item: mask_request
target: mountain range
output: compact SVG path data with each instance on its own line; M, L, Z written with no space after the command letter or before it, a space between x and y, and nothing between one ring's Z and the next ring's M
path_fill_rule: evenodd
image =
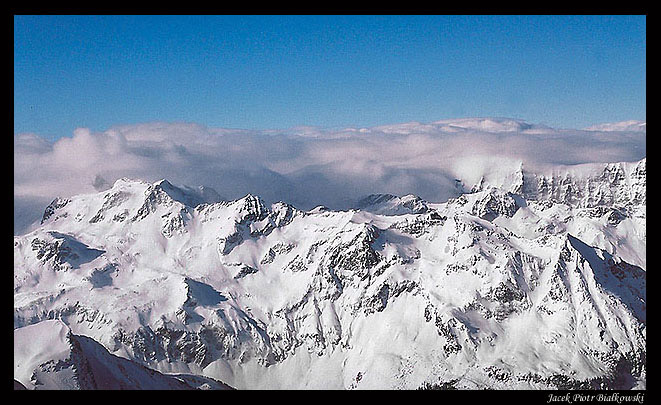
M322 206L303 211L285 202L269 204L254 194L228 202L210 189L121 178L108 190L52 200L35 230L14 237L14 384L26 388L78 388L259 389L263 388L402 389L431 388L490 389L644 389L646 385L646 159L633 162L556 166L546 171L524 169L486 174L475 184L456 179L459 197L434 203L413 195L371 194L347 210L332 210Z

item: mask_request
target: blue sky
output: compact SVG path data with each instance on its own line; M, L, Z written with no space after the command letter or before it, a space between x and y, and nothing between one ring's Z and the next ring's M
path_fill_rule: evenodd
M556 127L581 128L595 123L646 119L646 18L642 16L185 16L14 16L14 132L33 132L50 139L71 135L75 128L86 127L99 131L117 125L156 121L193 122L213 127L257 129L284 128L306 125L326 127L369 126L411 121L427 122L449 118L484 116L519 118Z

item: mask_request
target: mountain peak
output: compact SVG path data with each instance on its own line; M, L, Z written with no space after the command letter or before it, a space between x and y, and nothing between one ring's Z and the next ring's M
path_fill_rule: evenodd
M121 177L116 180L113 185L112 188L121 187L125 185L149 185L150 183L140 179L131 178L127 177Z
M435 121L433 124L467 130L474 130L488 132L519 132L535 128L540 126L531 124L521 119L493 117L474 118L452 119Z
M646 132L646 121L629 120L625 121L610 123L606 123L590 126L584 130L592 131L615 132Z
M222 199L215 190L210 187L200 186L196 188L192 188L187 186L175 186L165 178L152 184L149 188L152 190L165 193L171 199L192 208L205 203L215 203L221 201Z
M269 209L261 197L248 193L243 197L231 203L237 207L238 207L241 220L249 220L254 221L264 219L269 212Z
M386 193L382 194L371 194L363 198L356 203L356 208L362 210L377 214L384 215L421 214L427 212L429 209L426 202L417 196L410 194L401 197L391 194Z
M170 189L174 187L167 179L162 179L153 183L153 185L157 187L161 187L166 189Z

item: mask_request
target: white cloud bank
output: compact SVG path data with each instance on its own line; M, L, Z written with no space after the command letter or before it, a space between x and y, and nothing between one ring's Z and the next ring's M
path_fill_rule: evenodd
M39 219L46 205L56 196L64 197L106 188L118 178L128 177L154 181L165 178L176 184L211 186L227 199L239 198L249 192L271 201L283 200L306 210L320 204L335 208L344 208L368 193L416 194L429 201L442 201L456 194L455 179L460 179L466 184L477 182L483 173L515 168L522 164L531 169L560 164L567 165L594 162L636 161L646 156L646 134L644 122L631 122L599 125L585 130L563 130L534 125L519 120L490 118L446 120L427 124L409 123L379 127L332 130L304 127L281 131L275 130L256 131L210 128L195 124L177 123L151 123L114 127L98 134L80 127L73 135L51 143L34 134L19 134L14 137L14 205L15 233L21 233L34 221Z

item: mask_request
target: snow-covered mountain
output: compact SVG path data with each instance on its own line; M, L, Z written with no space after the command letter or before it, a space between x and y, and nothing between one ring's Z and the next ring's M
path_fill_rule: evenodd
M421 214L426 213L429 209L425 201L419 197L411 194L401 197L390 194L371 194L360 200L356 205L357 209L366 211L377 214L386 215L417 214Z
M587 130L594 131L603 131L607 132L616 131L629 132L633 131L646 132L646 122L642 121L632 120L619 122L599 124L586 128Z
M226 390L232 388L210 378L191 375L165 375L129 360L112 355L101 345L89 337L74 335L66 324L59 320L48 320L14 330L14 363L15 389L92 389L173 389L177 390L204 389L215 389Z
M464 185L467 193L443 203L426 202L416 196L370 195L346 212L319 207L305 212L283 202L268 204L254 194L228 202L208 190L204 199L198 190L175 186L164 180L153 184L121 178L107 191L55 200L45 209L41 227L14 240L14 340L30 342L30 328L43 328L57 343L29 366L32 373L48 361L71 357L71 341L87 341L99 353L143 365L191 386L181 375L194 375L220 381L237 388L414 388L439 386L461 388L645 388L646 377L646 159L639 162L558 167L545 173L525 169ZM15 368L15 380L32 389L32 376ZM35 372L39 381L74 381L68 378Z
M476 118L468 118L441 120L430 123L426 123L412 122L399 124L379 126L372 129L386 133L406 134L407 133L439 133L468 132L477 131L493 133L505 133L509 132L526 133L531 133L551 130L551 128L537 124L532 124L520 119L504 118Z

